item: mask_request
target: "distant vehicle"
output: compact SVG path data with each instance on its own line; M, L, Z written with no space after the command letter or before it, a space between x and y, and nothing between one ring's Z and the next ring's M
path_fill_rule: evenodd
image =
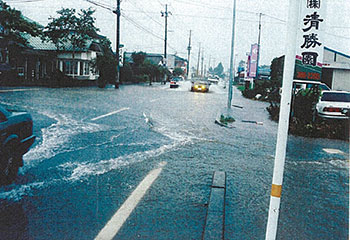
M203 81L198 81L192 82L191 91L194 92L207 92L209 91L209 87L210 85L208 81L205 81L201 80Z
M17 176L18 171L19 167L23 166L23 156L29 149L34 142L35 138L33 134L33 123L31 115L27 113L23 112L11 112L0 106L0 184L8 184L12 182Z
M348 119L349 117L346 112L346 110L350 108L350 92L342 91L324 91L316 106L317 115L323 118L336 119Z
M218 84L219 82L220 81L216 78L208 78L208 81L212 84Z
M170 88L178 88L179 86L179 81L180 81L183 79L179 77L173 77L170 82Z

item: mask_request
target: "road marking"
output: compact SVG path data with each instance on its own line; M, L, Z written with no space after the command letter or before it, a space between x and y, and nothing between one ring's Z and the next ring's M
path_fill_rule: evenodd
M156 99L154 99L150 100L150 103L152 103L160 100L160 98Z
M123 111L131 109L129 108L123 108L118 110L117 110L113 112L111 112L107 114L102 115L98 117L96 117L90 120L93 121L109 116L110 116Z
M345 153L343 151L336 149L330 149L324 148L323 150L328 153L331 154L340 154L344 155Z
M40 89L34 88L32 89L12 89L4 90L0 90L0 92L4 93L5 92L14 92L29 91L35 91Z
M113 239L125 222L150 187L160 174L163 168L167 163L163 162L159 164L159 168L152 170L142 181L132 193L119 209L100 232L94 240L106 240Z

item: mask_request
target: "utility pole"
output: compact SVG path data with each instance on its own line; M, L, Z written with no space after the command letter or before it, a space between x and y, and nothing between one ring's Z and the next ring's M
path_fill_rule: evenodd
M116 40L116 57L117 71L116 76L115 87L116 89L119 88L120 76L120 69L119 65L120 59L119 53L120 45L120 14L121 16L120 7L120 0L117 0L117 7L115 11L113 11L117 16L117 23Z
M204 69L203 70L204 58L204 50L202 51L201 64L201 77L203 77Z
M173 14L169 11L168 10L168 6L166 3L165 8L165 12L161 11L161 16L165 18L165 29L164 46L164 55L165 63L167 66L167 31L168 33L167 25L167 20L170 13L170 15Z
M209 57L208 66L208 71L210 69L211 65L211 54Z
M190 71L190 60L191 44L191 34L192 30L190 30L189 40L188 49L187 47L188 52L187 67L187 79L191 78Z
M199 69L200 55L201 47L201 43L199 43L198 60L197 58L197 69L196 74L198 78L199 75Z
M265 240L276 240L281 197L282 191L282 186L286 153L288 133L291 100L292 96L292 83L294 74L296 50L297 35L299 26L298 25L298 18L301 0L289 0L289 12L288 16L286 41L285 50L285 57L283 74L282 93L280 106L279 119L277 138L275 157L273 176L271 189L269 210L268 215L268 220L266 230Z
M260 50L260 46L261 30L261 19L262 13L259 13L259 27L258 42L257 58L257 63L256 76L256 80L260 79L259 78L259 66Z
M233 80L234 72L234 66L233 68L234 62L234 47L235 29L235 24L236 6L236 0L234 0L233 10L233 14L232 33L232 37L231 48L230 67L229 81L228 98L228 109L231 109L231 104L233 92L232 89Z

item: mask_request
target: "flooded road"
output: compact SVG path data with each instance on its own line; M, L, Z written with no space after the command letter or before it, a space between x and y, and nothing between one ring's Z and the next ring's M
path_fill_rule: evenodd
M24 157L24 164L15 183L0 188L0 239L94 239L147 175L161 166L161 171L113 239L201 239L204 225L213 171L226 171L227 178L225 239L264 239L266 226L278 123L268 120L267 103L244 99L238 91L234 91L233 103L244 108L233 108L235 122L232 129L224 128L213 123L227 105L227 91L220 85L212 85L208 93L194 93L189 91L190 83L183 81L178 89L170 89L168 85L137 85L123 86L119 89L78 88L60 89L38 88L21 88L21 92L2 88L0 103L10 108L31 112L34 122L34 132L37 137L36 143ZM348 160L349 142L289 136L278 233L278 239L348 239L349 187ZM244 121L263 122L262 126Z

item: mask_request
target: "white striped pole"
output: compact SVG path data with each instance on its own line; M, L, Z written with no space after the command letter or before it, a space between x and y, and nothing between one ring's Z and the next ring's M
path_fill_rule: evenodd
M296 51L296 45L298 21L300 6L300 0L289 0L289 12L287 30L284 67L282 91L279 119L278 131L276 147L275 159L273 177L271 191L270 202L265 240L272 240L276 239L279 212L282 189L283 176L285 160L287 142L289 122L291 101L292 85L294 74Z

